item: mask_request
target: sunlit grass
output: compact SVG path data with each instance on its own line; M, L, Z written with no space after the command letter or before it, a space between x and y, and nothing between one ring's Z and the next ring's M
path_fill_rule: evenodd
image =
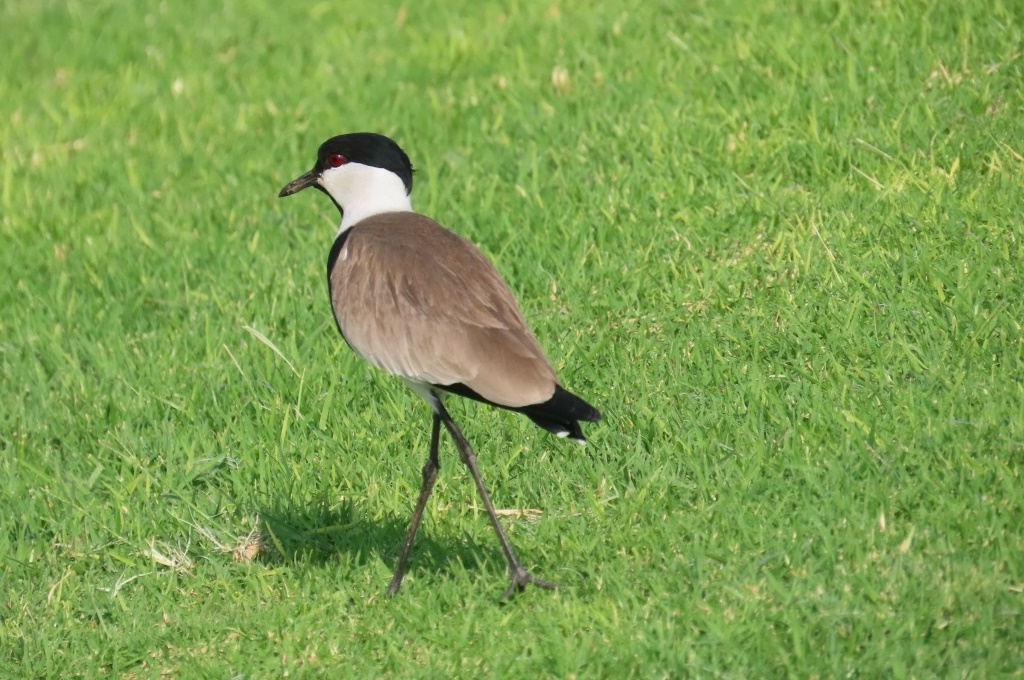
M1022 31L1019 17L1001 3L806 3L795 9L736 0L722 4L426 2L406 5L7 3L2 11L0 239L7 284L0 287L0 668L13 677L487 676L514 677L1011 676L1023 666L1024 368ZM413 205L479 244L506 276L565 384L603 410L586 450L547 435L522 418L451 400L498 507L511 511L504 524L528 568L563 587L555 593L532 591L502 607L504 559L451 445L444 443L441 472L400 596L383 597L426 456L430 413L419 399L357 359L335 333L322 272L337 218L324 196L277 201L279 187L309 167L323 138L358 129L393 135L417 165Z

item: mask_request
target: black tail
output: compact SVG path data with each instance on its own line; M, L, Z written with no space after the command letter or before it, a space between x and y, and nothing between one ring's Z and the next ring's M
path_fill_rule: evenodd
M438 385L440 389L492 405L521 413L527 416L538 426L561 437L568 437L580 443L587 442L578 421L598 422L601 418L599 411L579 397L556 385L554 395L545 402L527 406L513 408L489 401L461 383L450 385Z
M512 409L525 415L540 427L561 437L568 437L580 443L586 443L579 421L598 422L601 418L599 411L579 397L556 385L554 394L548 401L534 405Z

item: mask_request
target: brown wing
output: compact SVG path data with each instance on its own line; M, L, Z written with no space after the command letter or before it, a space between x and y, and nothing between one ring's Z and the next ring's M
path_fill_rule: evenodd
M557 379L539 344L528 329L512 294L493 266L473 245L424 216L413 213L388 213L368 218L350 229L329 275L331 299L334 315L349 345L370 363L399 376L436 385L464 384L482 397L497 404L514 408L544 402L554 394Z

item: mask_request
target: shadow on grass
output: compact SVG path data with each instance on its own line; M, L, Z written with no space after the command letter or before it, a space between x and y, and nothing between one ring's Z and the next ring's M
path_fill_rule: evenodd
M337 506L324 503L299 506L266 507L259 510L266 549L259 558L267 564L324 565L343 559L357 565L366 565L377 559L393 570L409 518L374 520L362 517L351 502L346 501ZM435 541L421 524L410 555L407 573L450 572L454 563L457 571L483 570L485 563L503 564L496 540L494 548L462 542L453 537L450 541Z

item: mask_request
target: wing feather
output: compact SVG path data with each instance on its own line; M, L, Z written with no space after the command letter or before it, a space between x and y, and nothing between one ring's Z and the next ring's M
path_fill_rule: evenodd
M490 402L514 408L544 402L553 395L557 381L548 360L524 321L513 295L492 265L475 246L424 216L413 213L391 213L370 217L351 228L329 276L332 307L339 327L354 350L375 366L409 379L442 386L462 383Z

